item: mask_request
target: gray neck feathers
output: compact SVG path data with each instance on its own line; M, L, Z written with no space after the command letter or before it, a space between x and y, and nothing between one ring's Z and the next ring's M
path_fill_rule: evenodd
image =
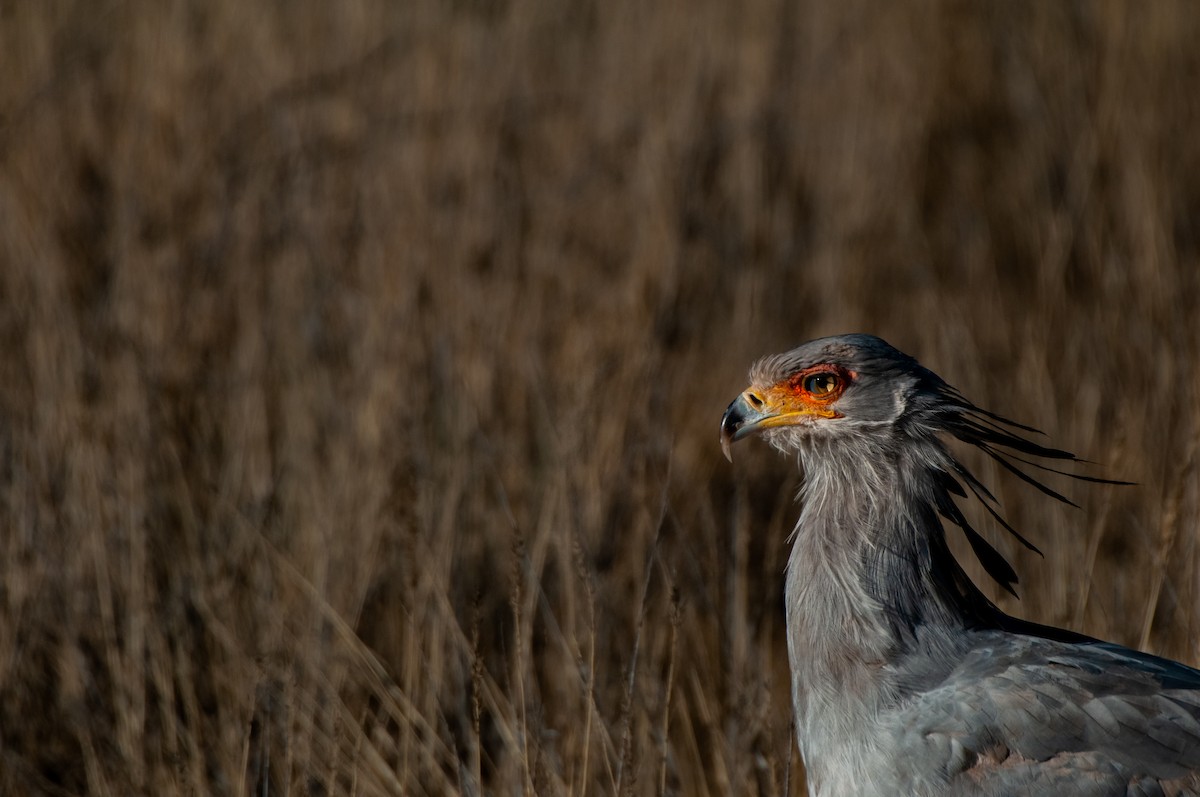
M885 664L955 635L939 634L938 629L985 623L995 609L971 584L949 552L934 505L950 457L936 437L900 441L879 427L864 435L808 438L800 453L806 479L801 494L802 508L788 565L786 592L789 652L793 668L793 696L798 722L833 730L844 723L848 733L859 717L892 700L903 686L881 676ZM801 727L800 739L815 738Z

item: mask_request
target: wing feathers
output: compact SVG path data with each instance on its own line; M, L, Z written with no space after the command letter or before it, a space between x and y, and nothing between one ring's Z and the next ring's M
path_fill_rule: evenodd
M947 769L982 790L962 789L963 793L1057 793L1051 784L1058 783L1072 793L1103 795L1168 788L1164 793L1195 794L1200 787L1200 689L1164 689L1164 681L1181 682L1189 673L1200 686L1200 671L1106 643L1074 643L987 631L976 634L976 646L968 650L940 687L916 696L903 721L922 725L923 738L952 737L967 753L946 759ZM949 756L950 744L937 747Z

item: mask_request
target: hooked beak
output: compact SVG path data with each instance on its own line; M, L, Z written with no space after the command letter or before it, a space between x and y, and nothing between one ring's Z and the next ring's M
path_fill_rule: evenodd
M762 400L755 396L749 397L750 391L744 392L729 405L721 420L720 439L722 450L728 461L732 462L731 445L755 432L762 424L774 416L763 412L755 406L762 407Z

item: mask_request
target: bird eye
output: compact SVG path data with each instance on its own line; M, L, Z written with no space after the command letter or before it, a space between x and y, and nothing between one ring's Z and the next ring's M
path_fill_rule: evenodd
M829 397L834 395L838 390L840 386L840 381L838 375L831 373L817 373L804 378L803 387L805 391L817 397Z

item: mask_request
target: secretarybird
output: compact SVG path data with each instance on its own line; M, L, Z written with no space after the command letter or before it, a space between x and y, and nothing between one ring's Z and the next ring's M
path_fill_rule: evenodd
M785 454L797 456L804 473L800 511L786 573L787 634L796 729L812 795L1200 795L1200 670L1069 631L1008 617L976 588L950 552L941 519L961 529L987 572L1008 590L1017 577L1008 563L972 528L954 501L973 493L1019 541L1033 547L999 516L987 488L953 457L941 438L948 435L975 446L1044 493L1066 500L1018 468L1025 456L1074 461L1073 454L1039 445L1022 434L1036 431L981 409L912 358L872 335L846 335L810 341L787 353L764 358L751 369L751 386L730 404L721 421L722 448L757 433Z

